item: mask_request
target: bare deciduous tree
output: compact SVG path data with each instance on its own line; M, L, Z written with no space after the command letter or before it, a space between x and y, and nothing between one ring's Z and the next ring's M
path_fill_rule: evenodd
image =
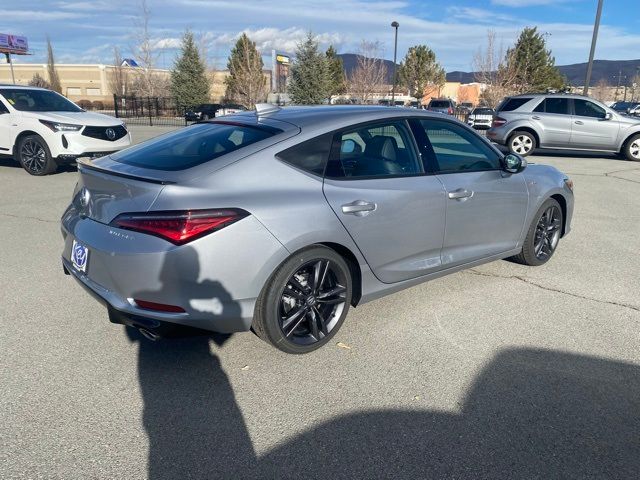
M113 52L113 61L114 67L110 72L109 78L108 80L111 93L121 96L125 96L129 93L131 85L130 72L130 68L123 65L123 60L120 51L118 47L114 47Z
M512 53L506 53L502 45L498 45L496 41L496 32L489 30L487 33L487 43L486 48L480 48L474 56L473 61L475 73L475 80L483 85L483 89L481 97L484 102L491 107L496 107L499 102L506 96L516 92L517 73L514 67L514 62L510 62L507 57Z
M140 0L140 10L138 18L134 23L136 30L134 34L135 44L132 49L141 68L137 73L133 83L137 95L152 97L165 96L168 94L168 88L169 84L168 79L157 74L154 70L157 64L158 56L154 43L151 38L149 27L151 13L146 0Z
M609 99L611 92L611 87L607 81L603 78L598 81L596 85L592 90L592 96L597 100L603 102Z
M371 42L363 40L358 50L358 55L356 68L350 74L348 80L350 92L362 103L370 103L374 93L380 93L385 85L387 76L387 69L382 58L382 49L379 41Z

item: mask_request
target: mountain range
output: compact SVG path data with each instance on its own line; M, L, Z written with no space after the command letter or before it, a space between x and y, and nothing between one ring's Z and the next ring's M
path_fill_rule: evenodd
M640 75L640 59L635 60L594 60L591 79L591 85L594 85L603 79L613 86L618 84L630 86L635 75ZM581 63L559 66L558 67L562 75L566 76L567 81L570 85L579 86L583 85L586 73L587 63ZM475 82L475 72L452 71L446 74L447 81L466 83L470 83ZM358 58L358 54L340 54L347 77L357 66ZM387 70L387 83L391 84L392 80L393 62L389 60L383 60ZM617 79L620 74L620 80Z

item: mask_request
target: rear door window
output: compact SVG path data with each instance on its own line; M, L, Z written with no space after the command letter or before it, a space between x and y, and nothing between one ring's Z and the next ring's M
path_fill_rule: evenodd
M569 100L566 98L550 97L552 98L547 98L536 107L533 111L539 113L548 113L568 115L569 113Z
M121 151L111 155L112 160L125 164L150 169L172 171L187 169L208 162L239 149L273 136L283 131L273 127L263 126L253 126L220 122L214 123L196 124L150 141Z
M382 123L370 124L337 133L330 161L327 169L326 176L331 178L344 179L361 177L381 177L414 175L423 173L410 133L404 121L392 121Z

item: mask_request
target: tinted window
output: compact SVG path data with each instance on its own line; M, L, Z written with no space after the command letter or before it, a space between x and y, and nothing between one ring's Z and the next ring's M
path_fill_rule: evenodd
M545 99L545 113L564 114L569 114L569 102L567 98L559 98L554 97Z
M493 115L494 113L494 111L492 109L488 108L477 108L473 110L472 114L477 115Z
M420 124L425 131L433 152L426 152L435 162L435 171L442 173L451 173L500 169L500 160L497 154L476 135L465 128L454 123L437 120L421 120Z
M429 105L430 107L437 108L446 108L450 107L450 102L445 100L432 100Z
M146 168L160 170L183 170L207 162L239 149L270 137L282 131L271 127L253 127L241 125L220 123L206 123L193 125L150 141L113 154L111 158L116 161L126 164Z
M9 113L9 111L7 107L0 101L0 113Z
M605 118L606 114L605 109L599 106L592 102L584 100L578 99L574 99L574 105L575 115L588 117L601 118Z
M1 89L0 94L17 110L35 112L80 112L82 109L61 95L52 91L46 90L10 89Z
M498 107L498 111L511 111L515 110L523 105L533 98L527 97L515 97L513 98L508 98L504 100L502 104Z
M423 173L414 150L410 134L403 122L397 122L381 123L373 125L367 125L351 130L344 131L337 134L337 141L333 149L326 175L333 178L358 177L376 177L408 175Z
M277 158L302 170L322 176L330 153L333 134L331 133L304 142L277 154Z

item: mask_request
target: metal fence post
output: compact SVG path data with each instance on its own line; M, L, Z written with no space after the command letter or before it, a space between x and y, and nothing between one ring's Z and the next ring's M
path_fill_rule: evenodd
M114 109L115 117L118 118L119 118L118 102L118 98L116 94L113 94Z
M147 97L148 102L148 106L149 124L151 126L153 126L152 115L151 97Z

